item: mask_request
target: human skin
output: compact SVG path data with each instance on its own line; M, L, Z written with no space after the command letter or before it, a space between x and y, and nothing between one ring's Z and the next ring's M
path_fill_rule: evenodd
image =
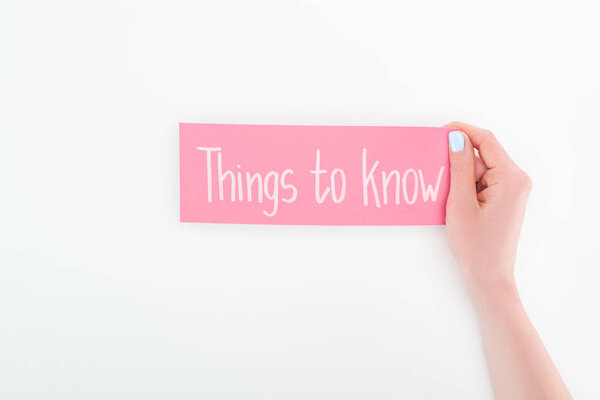
M571 399L569 392L535 329L529 319L520 300L515 280L514 271L518 240L529 194L532 187L532 181L511 159L491 132L462 122L453 122L445 126L455 129L449 134L451 184L446 213L447 235L450 249L458 263L479 317L486 354L492 378L496 398L500 400Z

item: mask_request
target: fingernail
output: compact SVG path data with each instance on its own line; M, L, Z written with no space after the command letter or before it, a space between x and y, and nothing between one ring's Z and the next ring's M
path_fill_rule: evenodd
M463 150L464 146L464 137L461 131L451 131L449 134L449 145L452 152L459 152Z

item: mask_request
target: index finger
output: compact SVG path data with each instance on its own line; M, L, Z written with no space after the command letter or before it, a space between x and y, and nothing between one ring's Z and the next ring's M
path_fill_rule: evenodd
M479 152L480 157L488 168L493 168L500 165L515 164L500 144L492 132L466 123L456 121L447 124L443 127L449 127L458 129L468 135L473 145Z

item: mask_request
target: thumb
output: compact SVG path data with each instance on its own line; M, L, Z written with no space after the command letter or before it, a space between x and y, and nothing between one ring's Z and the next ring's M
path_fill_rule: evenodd
M476 179L475 172L475 158L472 144L468 136L461 131L455 130L449 133L449 153L451 177L451 181L449 197L449 202L455 206L459 207L477 205Z

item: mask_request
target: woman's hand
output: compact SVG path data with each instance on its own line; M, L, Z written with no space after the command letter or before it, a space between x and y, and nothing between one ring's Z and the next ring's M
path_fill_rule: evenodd
M450 248L462 270L480 319L485 348L497 399L572 399L541 340L530 321L519 299L514 276L514 267L519 236L528 196L532 186L531 179L512 161L494 136L488 131L467 124L455 122L445 126L455 128L449 135L451 184L447 207L447 232ZM474 148L478 150L478 156L474 152Z
M532 185L531 179L513 162L492 133L483 129L459 122L454 122L445 126L457 129L449 133L451 175L451 187L447 204L446 224L449 246L460 266L467 282L472 290L488 290L494 287L500 287L507 290L516 291L514 283L514 266L518 241L527 201ZM474 152L475 147L478 151L478 156Z

